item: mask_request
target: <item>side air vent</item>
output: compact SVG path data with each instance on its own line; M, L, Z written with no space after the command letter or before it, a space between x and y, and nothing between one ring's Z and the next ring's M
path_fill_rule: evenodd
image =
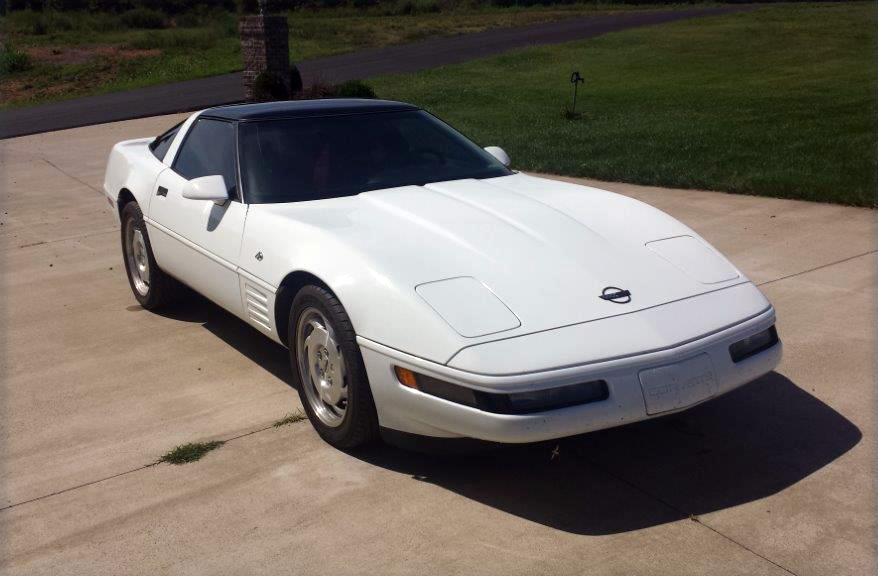
M245 281L244 289L245 291L245 301L247 313L250 321L268 331L271 330L268 305L268 297L262 289L250 282Z

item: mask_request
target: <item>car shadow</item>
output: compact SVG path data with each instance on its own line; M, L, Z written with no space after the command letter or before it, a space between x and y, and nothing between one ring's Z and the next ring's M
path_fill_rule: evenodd
M679 414L552 442L510 447L464 456L415 454L384 446L354 456L375 465L410 475L416 480L429 482L486 505L553 528L577 534L604 535L636 530L732 507L769 496L795 484L850 450L861 438L860 430L843 416L778 373L773 372L756 381L722 397Z
M604 535L636 530L756 501L795 484L849 451L861 440L861 431L842 415L779 373L773 372L738 390L679 414L551 442L497 448L464 455L441 455L412 452L385 445L350 454L364 462L411 476L414 480L428 482L483 504L553 528L577 534ZM161 312L164 316L180 321L200 323L208 331L292 387L292 377L286 349L270 341L252 327L202 297L193 294L185 303Z
M159 315L177 321L200 324L205 329L289 386L294 387L287 349L271 340L256 329L239 318L223 309L199 294L186 288L186 293L180 302L154 312Z

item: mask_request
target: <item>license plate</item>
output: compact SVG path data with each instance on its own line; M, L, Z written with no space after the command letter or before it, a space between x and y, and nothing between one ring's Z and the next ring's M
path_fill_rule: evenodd
M641 371L639 375L647 412L651 415L682 408L692 405L711 397L716 393L717 384L711 360L707 354L702 354L687 360Z

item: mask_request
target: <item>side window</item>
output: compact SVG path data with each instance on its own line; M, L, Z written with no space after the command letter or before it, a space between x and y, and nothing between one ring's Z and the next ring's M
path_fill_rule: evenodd
M234 123L219 120L199 119L192 127L182 144L172 167L175 172L187 179L191 179L212 175L223 175L231 198L236 196L237 175L236 166L236 133Z
M153 154L159 161L163 161L168 150L183 123L181 122L163 134L157 137L149 146Z

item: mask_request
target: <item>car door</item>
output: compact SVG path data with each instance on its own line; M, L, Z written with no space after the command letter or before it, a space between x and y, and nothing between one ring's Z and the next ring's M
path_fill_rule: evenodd
M242 305L237 270L247 206L240 201L237 156L236 124L228 121L208 118L198 118L191 125L169 167L159 173L149 206L148 221L150 239L157 262L162 269L236 315L242 316ZM229 199L221 205L209 200L195 200L182 197L183 188L189 179L222 174L229 192Z

